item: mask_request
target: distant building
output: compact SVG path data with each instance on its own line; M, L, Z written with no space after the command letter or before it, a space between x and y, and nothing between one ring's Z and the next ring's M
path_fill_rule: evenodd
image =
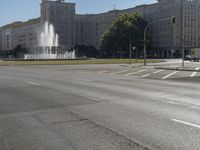
M66 49L70 49L74 47L75 43L75 14L76 16L75 9L75 5L74 3L70 3L62 2L61 0L53 1L43 0L41 6L41 23L43 23L47 21L52 24L53 24L55 31L58 35L59 39L59 45L65 47Z
M46 0L42 0L41 7L41 16L38 18L30 20L26 22L17 22L0 27L0 51L8 51L13 49L19 44L29 49L38 45L38 36L41 31L41 26L47 21L54 25L55 31L59 37L59 45L67 49L73 49L77 45L84 45L93 46L100 50L101 42L101 35L109 28L113 21L121 14L128 13L138 12L142 14L145 20L149 22L159 19L175 16L177 21L173 25L171 21L163 21L153 24L148 31L152 43L153 51L150 51L159 57L168 58L175 53L180 56L182 44L185 48L186 52L193 48L200 47L200 0L160 0L156 3L148 5L141 5L136 7L123 10L114 10L99 14L76 14L74 3L68 3L61 0L54 1Z

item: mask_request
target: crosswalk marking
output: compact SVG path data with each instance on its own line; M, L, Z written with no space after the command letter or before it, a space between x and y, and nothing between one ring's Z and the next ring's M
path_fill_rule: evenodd
M146 74L142 76L144 78L150 76L152 74Z
M116 72L109 74L112 75L123 73L130 71L128 70L124 70Z
M175 71L163 77L162 80L164 80L174 75L180 71Z
M191 77L195 77L198 72L194 72L189 76ZM200 67L198 67L194 70L198 71L200 68Z
M200 70L200 67L198 67L195 69L196 71Z
M147 71L147 69L144 69L139 71L126 74L125 75L125 76L129 76L143 72Z
M195 77L197 73L198 72L194 72L189 76L191 77Z
M155 75L165 71L165 69L155 70L153 71L155 72L148 72L147 73L148 69L145 69L137 71L136 70L131 72L129 71L131 70L127 69L125 70L120 70L112 71L112 72L108 70L104 70L97 73L97 74L101 74L108 73L110 75L114 75L119 74L123 75L127 77L133 75L141 73L140 75L143 79L144 78ZM164 80L171 77L172 76L178 73L179 72L181 71L174 71L168 74L162 75L164 76L160 78L160 79ZM193 72L187 76L186 74L185 77L193 77L197 76L198 72L200 69L200 67L196 67L198 68L195 68L194 72Z
M160 70L153 72L155 74L165 71L163 70Z

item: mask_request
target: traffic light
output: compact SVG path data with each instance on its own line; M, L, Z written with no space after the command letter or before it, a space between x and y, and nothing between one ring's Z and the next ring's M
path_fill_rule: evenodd
M176 22L176 18L174 16L172 19L173 24L177 23Z

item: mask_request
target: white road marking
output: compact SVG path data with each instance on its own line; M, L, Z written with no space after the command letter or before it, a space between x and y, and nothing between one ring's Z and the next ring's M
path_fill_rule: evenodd
M170 101L166 102L169 104L180 105L182 105L176 102Z
M189 108L193 109L197 109L200 110L200 106L194 106Z
M197 124L190 123L183 121L175 119L171 119L172 121L176 122L187 125L198 128L200 128L200 125L195 125Z
M32 85L38 85L36 86L40 85L40 84L28 81L25 82Z
M91 82L91 80L84 79L80 78L74 78L72 79L82 81Z
M200 70L200 67L198 67L195 69L196 71Z
M191 77L195 77L197 73L198 72L194 72L189 76Z
M155 74L165 71L163 70L160 70L153 72Z
M198 72L194 72L189 76L191 77L195 77ZM198 71L200 68L200 67L198 67L194 70Z
M152 74L146 74L142 76L144 78L150 76Z
M109 74L111 75L120 74L121 73L128 72L130 70L122 70L124 71L120 71Z
M9 77L8 77L0 76L1 79L13 79Z
M174 75L180 71L175 71L163 77L162 80L164 80Z
M101 74L109 72L106 70L104 71L99 72L96 74Z
M125 75L125 76L129 76L143 72L147 71L147 69L144 69L139 71L126 74Z

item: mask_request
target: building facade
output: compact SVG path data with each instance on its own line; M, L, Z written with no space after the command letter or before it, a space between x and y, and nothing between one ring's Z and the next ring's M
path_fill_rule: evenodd
M54 1L46 0L42 0L41 7L41 16L38 18L30 20L26 22L17 22L4 26L0 28L0 50L11 50L19 44L26 48L30 49L38 44L38 36L41 31L41 26L46 22L51 23L54 27L55 31L58 35L59 39L59 46L63 47L66 49L73 49L77 45L93 46L97 49L100 49L101 43L101 37L104 32L109 29L112 23L118 16L126 13L131 14L129 13L139 12L143 16L145 20L149 22L175 16L176 20L176 24L172 24L172 20L163 21L159 21L151 25L147 33L150 37L150 39L155 56L166 58L170 58L175 54L180 57L183 47L187 53L192 48L200 47L200 0L160 0L156 3L147 5L142 5L132 8L121 10L114 10L99 14L76 14L74 3L68 3L61 0Z

